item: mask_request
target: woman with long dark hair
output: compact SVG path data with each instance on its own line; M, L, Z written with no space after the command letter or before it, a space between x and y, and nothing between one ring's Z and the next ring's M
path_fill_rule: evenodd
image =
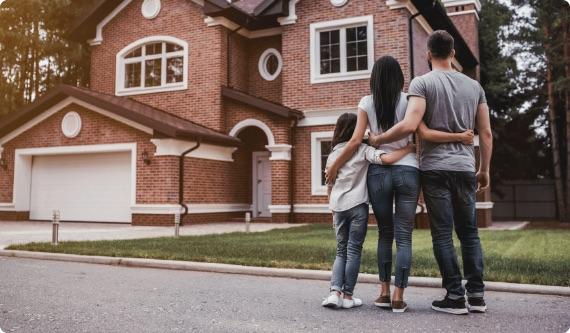
M375 302L376 307L390 308L395 312L404 312L408 306L404 301L404 291L407 286L411 267L412 247L412 233L420 190L419 167L416 153L410 152L392 165L371 164L368 169L367 182L369 197L378 225L379 237L377 248L379 276L381 286L380 295ZM403 93L404 77L400 65L396 59L390 56L382 56L374 65L370 82L371 95L363 97L358 106L357 123L353 136L337 159L327 169L327 181L332 182L336 178L337 170L347 162L363 140L367 127L373 133L382 133L404 118L407 106L407 95ZM435 142L466 142L473 134L468 132L460 133L447 133L430 130L421 125L422 139ZM388 153L402 149L412 141L412 136L398 141L381 145L379 149ZM396 240L395 289L390 297L390 283L392 271L392 247L394 239Z

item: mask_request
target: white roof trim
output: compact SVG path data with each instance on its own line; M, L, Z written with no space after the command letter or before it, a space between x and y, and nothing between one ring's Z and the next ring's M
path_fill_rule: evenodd
M480 0L442 0L443 3L445 7L449 7L463 5L470 5L470 4L474 5L477 11L481 11L481 4Z
M472 10L468 10L456 12L452 12L448 13L449 18L450 17L459 15L474 14L477 20L479 21L480 19L479 15L477 11L478 10L470 9Z
M48 118L61 110L71 104L76 104L80 106L127 125L137 129L148 134L153 134L153 130L150 128L100 108L73 97L68 97L37 116L6 135L0 138L0 146L12 140Z
M275 28L271 28L259 30L252 31L245 28L242 28L236 32L245 38L251 39L279 35L283 33L283 27L277 27ZM240 26L236 23L224 17L218 17L214 18L209 16L204 19L204 21L208 27L216 26L220 25L225 27L231 30L235 30Z
M123 0L123 2L119 5L109 14L100 22L98 24L96 28L96 36L92 39L88 41L89 45L93 46L100 45L103 41L103 28L110 22L125 8L133 1L131 0ZM204 6L203 0L191 0L195 3L200 6Z

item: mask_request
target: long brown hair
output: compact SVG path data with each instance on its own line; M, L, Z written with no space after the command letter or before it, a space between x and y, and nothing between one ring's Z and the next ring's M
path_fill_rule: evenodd
M338 119L335 128L331 145L331 148L334 148L337 144L349 141L354 133L357 121L357 116L353 113L343 113Z
M396 59L391 56L383 56L377 60L373 68L370 83L370 87L373 98L378 127L385 131L389 129L394 125L396 116L396 108L398 104L404 84L404 77L400 65Z

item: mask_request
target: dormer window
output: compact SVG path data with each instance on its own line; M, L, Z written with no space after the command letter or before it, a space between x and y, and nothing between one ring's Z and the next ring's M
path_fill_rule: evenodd
M117 56L117 74L116 95L131 95L187 89L188 63L188 50L187 43L181 40L171 37L161 36L146 38L131 44L123 49Z

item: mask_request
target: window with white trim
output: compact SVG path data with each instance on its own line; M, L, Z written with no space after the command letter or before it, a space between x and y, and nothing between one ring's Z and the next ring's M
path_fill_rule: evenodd
M333 134L332 130L329 132L315 132L311 133L311 189L312 195L325 195L327 194L325 179L325 174L326 162L330 153L332 148L331 145Z
M310 28L311 44L311 83L318 83L362 79L368 79L371 73L374 61L373 16L368 16L358 17L311 24Z
M143 39L131 44L121 51L117 56L117 66L116 95L127 95L187 89L188 63L188 47L186 42L172 37L160 36Z

